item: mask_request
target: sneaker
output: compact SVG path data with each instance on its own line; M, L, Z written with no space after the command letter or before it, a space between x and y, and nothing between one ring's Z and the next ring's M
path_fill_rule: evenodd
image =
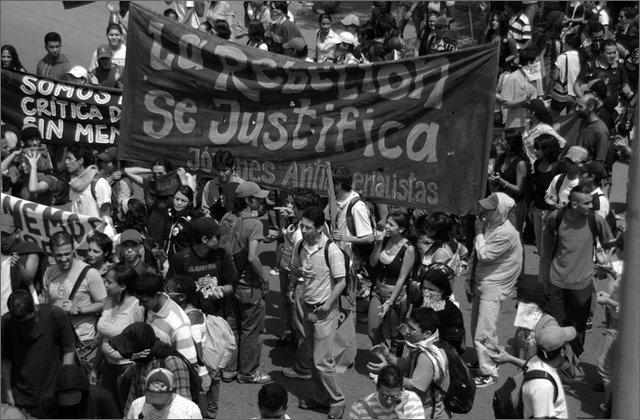
M278 276L279 274L279 269L275 267L273 268L269 271L269 275L272 276Z
M331 406L327 417L329 419L342 419L344 414L345 406L341 405L337 405L339 406Z
M230 383L236 380L238 374L226 375L223 373L221 376L221 380L226 383Z
M311 398L307 398L309 399L299 399L299 402L298 407L303 410L310 410L324 407L323 405Z
M466 362L466 366L471 370L478 370L479 368L479 363L476 359L476 361L472 361Z
M492 385L496 383L496 379L493 376L489 375L479 375L473 378L477 388L483 388Z
M290 367L285 367L282 372L284 376L293 379L310 380L311 378L311 374L304 374L297 372L294 368Z
M237 381L238 383L245 384L257 384L262 385L267 384L272 382L272 379L270 375L266 374L261 374L258 370L253 377L246 378L242 378L238 375Z

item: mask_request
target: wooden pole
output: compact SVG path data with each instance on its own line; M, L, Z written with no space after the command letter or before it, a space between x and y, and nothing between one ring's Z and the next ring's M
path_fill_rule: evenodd
M629 170L628 193L626 217L626 225L624 237L624 260L625 264L621 288L621 312L618 335L616 361L616 373L613 389L612 418L640 418L639 380L640 336L640 315L638 301L640 293L638 278L640 271L640 155L638 133L638 125L640 121L640 107L636 107L635 124L635 138L631 140L633 143Z
M326 162L327 180L328 189L329 209L331 221L330 222L330 229L329 236L331 237L333 230L337 229L337 206L336 199L335 188L332 175L332 171L330 162Z

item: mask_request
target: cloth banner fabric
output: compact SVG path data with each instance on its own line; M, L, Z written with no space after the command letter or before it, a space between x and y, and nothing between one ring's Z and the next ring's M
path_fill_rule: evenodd
M103 223L99 218L86 216L39 204L5 194L1 194L2 212L12 216L16 227L20 229L23 239L35 243L45 251L47 255L51 255L51 250L49 244L50 238L54 233L65 230L71 234L75 242L76 249L80 254L86 247L85 238L87 234L102 227Z
M326 195L326 160L334 167L345 164L354 175L354 189L375 202L465 214L475 209L484 192L491 137L498 57L498 44L474 47L455 52L388 62L345 66L313 63L237 44L188 28L133 3L130 8L126 68L119 158L148 163L158 158L167 158L175 164L203 174L213 174L212 157L220 149L227 149L240 161L237 170L240 176L269 188L287 189L298 187L311 188Z
M122 90L103 88L98 86L84 85L44 78L31 74L15 72L3 69L2 73L1 108L2 120L19 128L27 124L34 124L38 126L43 137L43 144L67 146L76 143L87 143L97 148L104 148L115 144L120 132L119 127L121 112Z

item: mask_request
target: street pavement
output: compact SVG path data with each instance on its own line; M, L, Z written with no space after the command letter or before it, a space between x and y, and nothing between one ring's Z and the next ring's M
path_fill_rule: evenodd
M63 52L72 63L88 66L92 53L97 46L106 42L105 31L109 15L104 2L97 2L70 10L64 10L61 1L1 1L0 6L0 38L2 44L13 44L17 49L23 64L28 71L35 72L36 63L44 54L43 37L46 32L57 31L63 35ZM284 330L279 317L279 284L277 276L270 276L271 290L267 297L267 316L260 370L270 374L290 392L289 415L293 418L324 418L326 413L319 411L302 411L297 406L298 399L310 396L310 382L288 379L281 374L282 368L290 365L293 358L293 347L276 347L275 342ZM585 376L583 381L565 387L569 412L572 418L598 418L603 416L598 407L604 394L593 392L592 387L599 380L596 370L597 361L603 341L604 317L602 308L598 307L595 312L593 331L587 334L585 349L582 359ZM360 398L374 391L376 386L367 376L366 363L375 359L368 350L370 346L365 324L357 323L358 351L355 366L339 377L348 407ZM221 388L219 418L250 418L258 415L257 394L260 387L256 385L223 384ZM504 380L515 372L515 367L501 367L499 384L477 390L474 407L469 414L455 416L455 418L492 418L491 399L495 390ZM317 19L308 2L293 1L290 6L312 52L314 48ZM627 169L626 165L616 164L614 168L614 184L611 194L611 199L618 213L624 213L626 199ZM507 299L503 305L498 325L499 339L502 344L508 344L514 333L515 299ZM334 17L334 27L339 27L338 20L353 11L365 22L371 2L360 2L348 7L343 4ZM458 281L453 288L468 326L470 318L470 306L465 299L463 281ZM537 257L532 246L525 246L525 275L537 276ZM263 245L260 257L267 271L273 266L275 259L275 243ZM468 16L459 12L457 28L468 41ZM148 1L140 3L160 13L167 7L164 2ZM405 33L409 46L413 45L415 34L413 26L408 24ZM231 2L238 21L242 22L242 2ZM471 345L472 341L467 330L467 345ZM360 305L365 309L366 301Z

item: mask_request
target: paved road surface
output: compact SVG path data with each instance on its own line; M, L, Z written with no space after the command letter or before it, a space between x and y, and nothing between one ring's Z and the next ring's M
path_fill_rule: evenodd
M98 2L71 10L64 10L60 1L35 2L31 1L1 1L0 6L0 36L2 44L11 44L16 47L27 70L34 71L37 62L45 53L43 42L44 34L49 31L59 31L63 38L63 52L75 64L88 65L93 50L105 41L104 32L109 15L104 3ZM292 359L294 349L275 347L276 338L282 333L283 328L278 318L280 302L277 277L270 277L271 291L267 298L267 332L264 336L261 369L269 373L290 391L290 406L289 413L292 418L324 418L326 414L319 412L304 412L297 407L297 398L308 396L308 388L304 381L286 379L280 372L284 366L288 366ZM604 394L592 392L591 388L598 379L596 371L597 358L602 344L603 322L603 311L598 307L594 320L594 330L587 335L586 348L583 358L586 375L584 382L567 387L567 398L570 414L576 418L597 418L602 416L598 408ZM355 366L340 378L348 405L374 390L374 384L367 376L365 364L373 359L367 350L370 346L364 324L358 323L358 351ZM256 403L259 386L234 384L222 385L220 418L248 418L258 415ZM298 2L292 2L292 9L309 45L313 46L318 19L309 6ZM496 386L478 390L474 407L470 413L455 418L492 418L491 399ZM506 343L514 334L513 319L515 315L515 301L510 299L504 303L498 327L501 342ZM611 198L623 210L626 199L627 166L615 165L614 186ZM537 274L537 257L533 252L533 247L526 246L526 275ZM461 307L467 324L470 318L470 306L464 299L463 283L459 282L453 291L461 300ZM261 258L267 270L275 258L274 243L263 247ZM353 5L352 10L364 20L368 12L369 2ZM141 2L160 13L165 7L164 2ZM503 367L500 371L500 383L515 371L512 367ZM237 18L242 19L242 2L232 2ZM336 22L350 11L343 5L338 12ZM409 39L416 35L413 27L410 23L405 34ZM467 336L467 344L472 342ZM464 14L458 20L464 20Z

